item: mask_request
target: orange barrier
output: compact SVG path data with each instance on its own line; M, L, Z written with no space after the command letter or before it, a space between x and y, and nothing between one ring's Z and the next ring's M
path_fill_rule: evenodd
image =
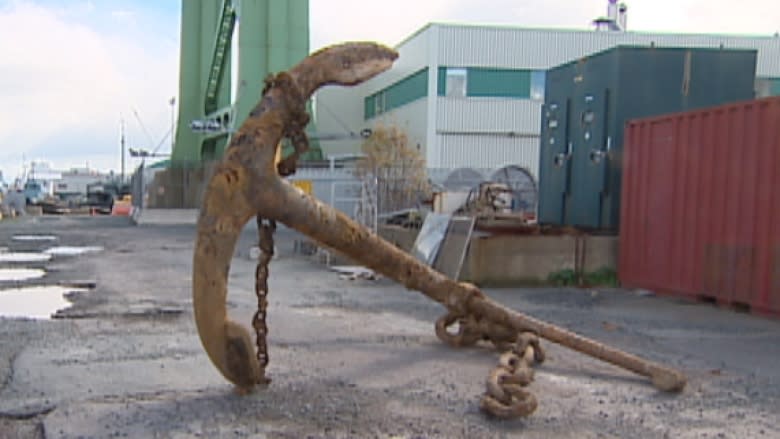
M111 212L111 216L130 216L132 212L132 203L128 202L120 201L114 202Z

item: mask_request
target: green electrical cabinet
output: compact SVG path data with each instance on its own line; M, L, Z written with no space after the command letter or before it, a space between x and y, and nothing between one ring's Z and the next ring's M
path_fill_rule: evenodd
M540 143L539 223L575 227L588 230L617 231L619 226L623 127L631 119L718 105L735 101L753 99L757 52L753 50L712 49L707 48L664 48L621 46L547 70Z

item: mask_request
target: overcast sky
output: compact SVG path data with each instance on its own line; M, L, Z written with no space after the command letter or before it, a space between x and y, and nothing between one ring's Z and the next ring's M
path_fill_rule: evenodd
M160 152L170 152L170 139L165 137L171 126L170 98L177 94L180 0L0 0L0 169L8 182L21 172L23 160L47 160L57 169L88 166L104 170L120 170L119 121L124 120L128 147L153 149L161 143ZM311 49L346 40L375 40L393 46L430 21L589 29L591 20L605 13L605 0L310 0ZM725 33L770 35L780 30L780 0L628 0L630 30L694 33ZM137 163L128 157L128 173Z

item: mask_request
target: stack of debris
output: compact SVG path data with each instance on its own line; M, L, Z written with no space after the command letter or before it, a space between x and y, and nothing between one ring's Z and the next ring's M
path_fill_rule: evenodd
M331 266L330 269L338 273L340 279L353 281L361 279L364 280L377 280L382 277L372 270L361 266Z

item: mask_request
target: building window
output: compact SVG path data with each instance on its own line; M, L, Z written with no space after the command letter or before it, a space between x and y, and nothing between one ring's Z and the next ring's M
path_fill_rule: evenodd
M447 67L439 67L437 74L437 96L445 96L446 88Z
M543 101L545 94L545 71L532 71L530 81L531 79L530 88L530 99L536 100Z
M757 78L755 82L755 94L757 98L761 98L773 96L780 96L780 78Z
M467 86L468 74L467 69L461 68L446 68L445 96L450 97L467 97Z
M377 115L384 113L386 108L385 103L385 92L383 91L375 95L374 104L374 114Z
M376 115L375 108L375 96L374 95L364 98L364 119L368 119L372 118Z

